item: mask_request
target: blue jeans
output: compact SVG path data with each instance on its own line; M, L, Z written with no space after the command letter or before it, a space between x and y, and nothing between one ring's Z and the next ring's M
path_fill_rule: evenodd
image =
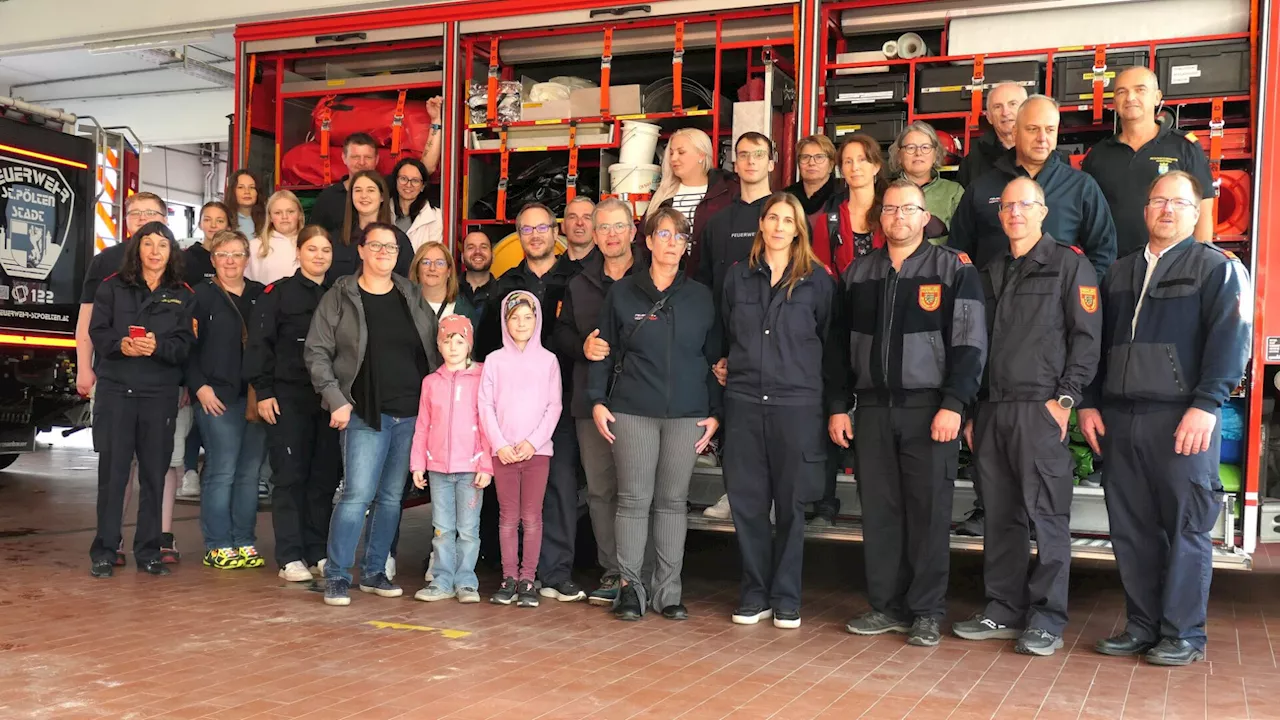
M331 517L325 577L353 580L347 570L355 563L355 554L365 523L365 512L373 505L361 573L362 579L384 572L389 549L398 527L416 417L397 418L384 414L380 417L381 431L375 431L353 412L344 434L345 454L345 476L342 482L339 500Z
M206 452L206 465L202 480L201 513L201 527L207 550L254 545L256 541L255 530L258 505L257 487L259 468L265 455L265 429L263 423L248 423L245 419L246 397L225 403L226 409L221 416L211 416L197 405L194 409L195 417Z
M435 531L432 544L435 561L432 584L448 593L460 588L479 589L475 569L479 554L479 519L483 501L483 490L474 487L475 473L461 473L451 474L428 472L431 494L432 518Z

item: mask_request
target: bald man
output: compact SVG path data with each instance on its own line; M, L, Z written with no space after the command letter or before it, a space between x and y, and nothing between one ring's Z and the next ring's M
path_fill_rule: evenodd
M1044 231L1060 243L1080 248L1093 266L1098 277L1102 277L1115 258L1116 236L1109 206L1099 186L1091 176L1073 168L1056 152L1058 128L1060 117L1056 100L1042 95L1032 95L1019 108L1016 121L1015 146L996 160L994 167L967 189L952 219L949 245L972 256L977 267L982 268L1007 249L1007 240L999 218L1000 195L1010 181L1019 177L1032 177L1043 190L1048 213L1043 222Z
M1195 240L1211 241L1214 229L1212 176L1206 154L1194 135L1157 122L1155 113L1163 98L1155 74L1146 67L1133 67L1121 72L1114 80L1114 105L1120 121L1120 132L1094 146L1085 158L1082 169L1096 180L1107 200L1117 229L1117 257L1122 257L1145 246L1148 240L1148 229L1144 217L1148 189L1157 178L1170 171L1181 170L1193 176L1205 191L1194 232Z
M957 181L966 188L992 168L996 159L1014 146L1015 127L1018 108L1028 97L1027 90L1016 82L1000 82L987 92L985 115L991 127L972 144L959 164Z

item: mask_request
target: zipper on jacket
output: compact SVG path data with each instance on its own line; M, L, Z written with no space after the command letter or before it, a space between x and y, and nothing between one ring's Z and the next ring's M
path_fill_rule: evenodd
M452 464L453 454L452 450L453 428L453 424L452 419L455 405L457 401L457 392L456 383L457 373L453 372L450 378L450 400L448 412L446 416L447 420L446 434L447 438L446 445L446 455L445 459L447 471L452 472Z
M668 340L666 350L666 368L667 382L664 384L666 412L669 417L671 414L671 395L670 390L672 382L672 364L671 359L672 349L675 339L674 325L675 325L673 308L666 306L663 310L667 311L669 320L668 327Z
M893 326L894 306L896 302L896 293L899 277L898 272L891 267L887 288L888 302L885 331L882 342L882 372L885 388L889 401L889 406L893 407L893 395L889 380L889 369L890 351L893 334Z

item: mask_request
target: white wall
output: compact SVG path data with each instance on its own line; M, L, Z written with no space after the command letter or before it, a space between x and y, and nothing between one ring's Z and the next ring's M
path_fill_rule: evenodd
M198 145L174 145L170 146L152 146L140 156L139 179L140 190L156 193L172 206L182 205L198 208L206 201L220 199L225 181L225 164L220 164L216 169L212 196L206 195L206 176L210 167L201 164ZM178 221L175 231L181 238L184 229ZM219 147L225 153L226 144L222 143Z

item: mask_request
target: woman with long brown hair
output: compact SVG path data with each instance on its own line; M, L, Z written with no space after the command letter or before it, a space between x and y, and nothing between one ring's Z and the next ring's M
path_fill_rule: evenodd
M234 226L248 238L255 237L266 223L266 205L263 185L252 171L242 168L231 173L228 178L223 200L224 204L233 211Z
M779 191L766 201L748 261L736 264L727 275L720 308L726 333L725 430L724 478L742 558L743 576L739 608L732 617L736 624L752 624L772 616L776 628L798 628L806 504L821 498L827 452L822 373L823 353L830 336L836 285L810 244L803 208L793 195ZM776 537L770 526L771 505L776 515Z
M841 145L837 155L840 173L845 181L845 188L831 198L811 220L813 251L837 276L854 260L885 244L879 228L880 216L879 207L887 181L884 174L885 161L878 141L868 135L859 133L848 136Z
M374 223L384 223L392 226L396 240L396 260L393 272L403 277L408 277L414 252L411 242L405 233L395 226L388 192L383 178L377 171L371 170L355 173L351 178L341 233L333 245L333 262L326 276L327 282L331 284L339 277L358 273L361 263L358 249L364 229Z

